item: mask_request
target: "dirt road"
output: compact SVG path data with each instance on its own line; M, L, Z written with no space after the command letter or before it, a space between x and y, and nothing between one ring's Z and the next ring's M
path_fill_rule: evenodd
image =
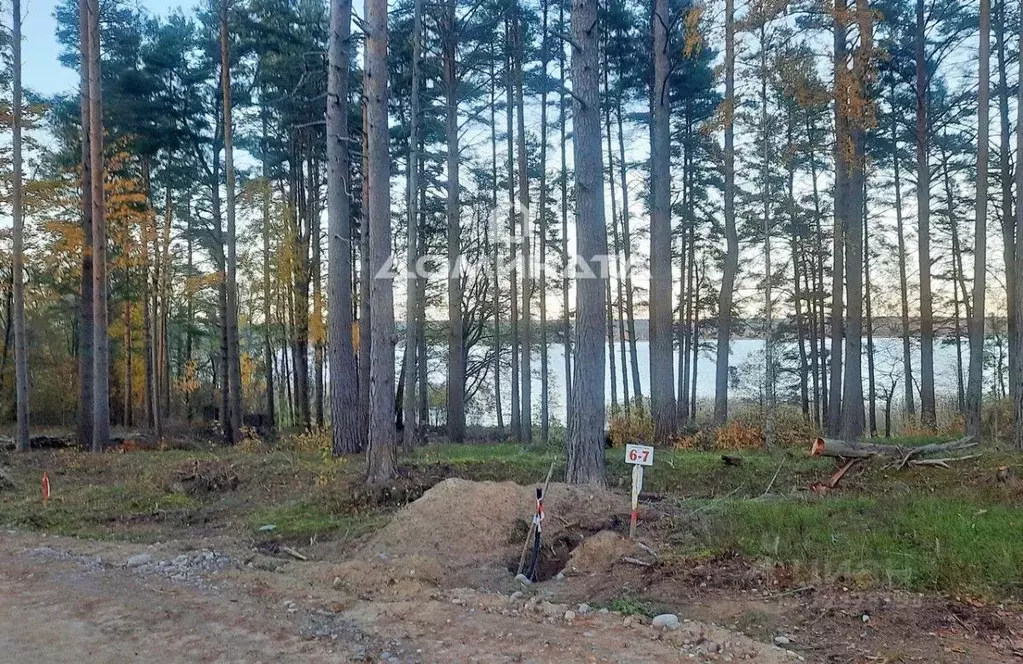
M7 662L267 662L352 661L407 662L538 662L799 661L796 655L707 625L686 622L675 632L658 632L647 626L626 627L618 614L596 612L567 617L564 606L466 590L439 591L429 597L355 598L318 580L331 572L328 564L304 563L300 572L260 569L242 549L214 552L211 548L191 549L180 543L151 546L100 542L4 532L0 541L0 661Z

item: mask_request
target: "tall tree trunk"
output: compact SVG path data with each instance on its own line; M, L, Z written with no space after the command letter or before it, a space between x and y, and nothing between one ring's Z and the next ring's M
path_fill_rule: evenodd
M143 343L144 367L144 377L143 402L147 428L151 431L156 431L156 397L154 391L156 382L155 377L152 294L151 289L151 276L152 266L150 250L155 234L152 204L152 191L150 163L147 157L141 159L141 176L146 198L146 209L139 228L142 266L141 270Z
M82 449L91 449L93 432L94 357L93 276L94 253L92 239L92 168L90 138L91 130L90 69L91 26L90 13L90 0L79 0L80 102L81 143L82 151L80 188L81 186L83 244L80 289L78 348L78 379L77 444Z
M272 322L270 258L271 253L270 244L271 231L270 222L271 188L269 166L268 121L266 104L262 103L260 108L261 124L261 171L263 179L262 206L262 267L264 343L266 424L270 437L274 436L277 418L275 396L274 365L274 345L272 339ZM333 307L334 300L328 283L328 296ZM332 391L341 388L332 380ZM328 116L330 112L330 104L328 100ZM328 166L331 159L328 155Z
M920 384L921 424L932 429L936 424L934 380L934 336L932 308L930 238L930 172L928 160L929 129L928 124L928 96L929 77L927 71L925 25L925 0L916 0L915 48L916 52L916 133L917 190L920 296L921 380Z
M541 342L540 346L541 376L541 443L546 446L549 441L550 412L548 322L547 309L547 277L545 267L547 263L548 219L547 215L548 193L547 167L548 129L547 123L548 113L548 75L549 57L548 34L548 0L541 0L541 73L544 81L541 89L540 158L539 208L540 236L539 244L540 266L540 324Z
M815 322L818 342L814 354L817 359L820 386L817 407L817 421L820 428L825 430L829 409L827 346L827 315L825 302L826 293L824 265L826 261L826 254L824 232L824 214L818 182L818 175L816 153L813 147L813 136L817 133L812 113L807 109L806 115L808 136L810 137L809 161L811 172L812 196L814 207L814 254L816 263L815 282L817 318Z
M315 334L313 340L314 373L313 388L313 415L315 426L321 429L325 426L325 415L324 411L326 386L324 372L324 339L325 333L323 309L322 276L322 251L321 238L322 224L320 218L320 184L318 159L313 161L310 200L311 204L310 215L312 298L312 312Z
M1003 242L1003 261L1006 267L1005 278L1008 348L1009 394L1013 396L1020 366L1017 342L1021 338L1016 332L1016 320L1017 293L1015 271L1008 266L1014 265L1016 252L1016 221L1013 209L1013 183L1010 159L1011 141L1010 132L1009 89L1006 61L1006 4L1009 0L999 0L997 7L998 14L994 24L997 43L997 54L999 77L998 94L1000 135L999 146L999 165L1001 188L1002 234Z
M634 290L632 268L632 255L630 221L628 176L627 172L622 113L622 96L619 92L616 108L617 132L618 137L620 180L622 191L622 240L624 249L626 268L625 279L626 309L630 363L633 386L633 395L638 408L645 409L639 370L636 327L635 322ZM624 76L622 65L619 61L619 78Z
M159 291L161 300L160 315L161 379L161 413L164 423L170 416L171 380L170 344L169 321L171 305L171 271L172 267L171 252L171 231L173 219L172 192L168 185L165 203L166 206L162 231L161 246L162 261L163 267L161 273L162 277Z
M785 151L786 187L785 206L787 210L791 227L790 246L793 271L793 299L797 337L797 346L799 361L800 404L803 415L809 420L810 415L809 406L810 397L809 392L810 373L805 343L808 337L805 319L803 315L803 300L805 296L802 287L800 276L801 255L800 250L799 224L797 216L797 206L794 187L796 166L795 162L794 119L790 107L786 117L786 144Z
M651 414L654 422L656 440L667 440L677 429L673 360L672 287L671 273L670 162L670 102L668 86L670 67L668 60L668 26L672 23L667 0L655 0L651 20L653 60L653 77L650 90L650 103L652 119L650 131L651 161L650 276L650 376ZM728 173L731 148L729 144L732 130L729 122L726 126L726 226L730 209L727 201L729 194ZM726 20L731 31L731 0L727 0ZM727 342L726 338L725 370L727 379ZM726 73L726 89L730 85ZM723 285L722 300L726 299ZM730 100L728 88L725 96Z
M767 86L768 71L766 21L760 25L761 81L761 125L763 134L762 151L762 195L765 275L764 280L765 315L765 358L766 406L764 414L764 441L766 447L771 448L774 442L773 422L774 418L776 384L774 350L773 291L772 253L771 238L773 223L771 203L772 199L770 166L772 158L771 141L769 122Z
M490 242L494 293L494 362L493 366L494 378L494 395L498 434L503 438L504 432L504 418L502 401L501 362L503 351L501 336L501 293L500 238L496 225L489 225L488 233L491 228L495 236L488 238ZM491 165L492 175L492 213L496 218L498 206L498 172L496 118L496 92L497 84L493 61L490 63L490 118L492 161Z
M448 263L447 296L448 318L447 415L448 440L455 443L463 443L465 432L465 383L466 377L464 325L462 314L462 289L460 269L460 252L461 230L460 219L459 128L458 119L459 83L457 65L459 31L455 0L446 0L442 32L443 72L446 97L446 113L445 128L447 144L447 253Z
M295 151L293 175L294 179L293 191L295 200L294 227L295 248L293 276L294 280L293 303L294 318L295 374L295 393L301 426L305 431L312 428L312 417L309 360L310 326L310 296L312 277L310 254L314 210L312 181L315 177L312 152L305 137L301 137Z
M735 217L734 118L736 106L735 91L735 33L734 0L725 0L725 94L723 102L724 114L724 212L726 247L724 268L718 304L718 324L716 358L714 423L723 425L728 415L729 361L731 329L731 314L738 264L739 245Z
M370 378L370 421L367 457L367 480L370 484L388 481L396 472L394 409L395 361L394 336L393 281L384 274L391 252L390 195L390 168L388 151L387 0L369 0L366 4L366 97L368 133L367 138L370 221L370 258L374 277L370 284L372 311L370 335L372 339Z
M514 34L515 50L514 57L517 116L517 157L522 266L521 321L520 329L521 337L521 389L520 440L525 443L532 443L532 328L531 302L534 287L531 260L531 244L532 238L530 201L525 138L523 61L524 47L521 8L517 0L514 9Z
M513 88L513 53L512 30L507 16L505 22L505 41L506 47L505 62L507 162L509 211L510 253L511 268L510 273L511 287L510 291L511 355L511 433L515 441L522 439L520 392L519 321L518 301L519 289L517 262L517 242L515 189L514 128L515 98Z
M897 135L897 121L895 117L896 100L894 84L891 89L892 119L891 132L894 181L898 260L899 266L901 317L901 331L903 351L903 368L904 406L906 414L910 419L914 418L916 410L915 405L910 328L907 268L907 255L902 207L902 199L899 156Z
M233 156L231 85L228 22L231 0L221 0L221 82L223 99L224 151L226 182L226 215L227 219L226 246L227 253L226 260L228 359L229 416L226 421L230 424L227 428L229 443L238 443L241 438L241 425L243 417L238 318L239 310L237 279L237 256L235 190L235 176Z
M332 455L337 456L355 453L361 449L360 422L358 404L358 373L353 343L352 226L350 193L352 189L348 128L349 76L351 65L351 0L332 0L328 49L327 148L328 298L328 340Z
M185 358L186 367L191 365L191 371L198 371L193 363L193 339L192 332L194 324L194 297L192 289L186 289ZM194 252L192 227L191 202L186 197L186 272L187 278L192 278L194 270ZM193 414L192 395L193 391L188 389L184 392L186 416L186 421L191 422ZM268 372L268 376L273 377L272 365ZM270 306L268 302L267 307L267 320L269 320L269 312ZM267 275L269 270L267 266Z
M17 424L15 442L17 451L28 451L30 442L29 429L29 385L25 321L24 268L24 222L22 156L22 97L21 48L22 33L21 0L12 0L13 100L13 169L12 202L13 232L13 310L11 314L13 320Z
M359 232L360 250L359 296L360 304L358 314L358 363L361 424L359 449L364 449L369 445L371 379L370 374L373 338L371 332L372 305L371 300L371 263L370 226L372 222L370 206L371 184L368 174L369 169L368 138L368 108L364 92L362 99L362 202ZM363 82L364 91L369 87L368 74L364 69Z
M576 169L576 198L578 211L576 239L578 262L594 274L600 274L602 258L608 254L603 195L603 171L600 129L599 70L598 49L601 27L597 20L597 0L577 0L572 7L571 17L573 46L571 63L574 104L574 162ZM577 484L604 484L604 386L605 348L602 330L605 318L605 280L577 273L576 283L577 297L577 360L574 367L572 402L569 412L567 434L569 451L566 466L566 481Z
M617 287L617 318L623 393L623 404L626 417L630 414L631 407L629 389L629 379L626 348L624 297L620 256L621 247L618 226L617 191L615 180L614 151L612 146L611 95L609 81L609 65L607 57L607 46L605 42L603 65L603 76L605 93L604 120L608 160L608 173L611 208L611 218L612 236L614 244L612 248L615 260L615 279ZM614 350L614 332L610 332L609 349L613 358ZM612 294L610 287L611 280L610 259L608 265L608 297ZM613 309L609 305L609 312L614 318Z
M134 426L133 417L134 396L133 391L133 358L132 319L132 303L131 298L126 298L124 304L124 322L125 330L124 345L125 361L124 384L124 399L122 424L126 427ZM126 282L130 282L130 270L126 270Z
M568 192L566 108L566 69L565 44L559 44L559 115L560 145L561 231L561 250L563 263L565 267L562 277L562 327L565 376L565 391L566 405L573 403L572 394L572 365L572 333L570 315L570 288L572 277L568 267L571 263L568 251ZM567 2L563 0L559 3L559 32L567 35L564 9ZM568 441L566 436L566 457L568 450Z
M875 352L870 267L871 259L869 237L868 191L866 173L864 173L863 195L863 213L862 222L865 318L867 345L868 383L868 435L874 438L877 434Z
M420 156L419 152L421 113L420 89L422 48L422 0L415 0L413 12L412 60L409 151L407 181L408 237L406 316L405 354L410 371L410 384L416 384L419 362L425 363L425 358L418 355L419 320L421 304L419 298L419 277L416 273L416 265L419 255L419 186ZM417 390L410 387L404 391L403 414L404 426L402 443L407 450L415 446L420 423L417 420ZM350 0L347 0L349 16L351 11Z
M842 218L848 205L849 166L846 154L849 135L849 125L844 104L840 101L845 93L842 83L848 76L846 34L846 15L848 8L846 0L836 0L833 21L834 38L835 122L835 149L834 222L832 288L829 400L826 431L837 435L840 425L843 395L843 358L844 314L843 307L845 280L845 230Z
M109 353L107 271L107 230L105 216L104 183L102 93L99 6L99 0L87 0L89 17L89 98L91 181L93 259L93 360L93 425L92 450L99 453L108 446L110 429L109 406Z
M616 414L619 410L617 371L616 359L614 353L614 324L613 309L609 276L606 275L601 277L605 283L606 341L608 352L608 363L610 383L611 405L611 412Z
M966 434L980 439L982 397L987 255L987 180L989 145L989 97L990 89L989 76L990 48L990 0L980 0L979 91L978 99L977 182L975 210L975 240L972 309L969 325L969 345L970 351L968 388L966 408Z
M852 151L843 209L842 223L845 230L847 325L845 340L841 419L840 432L844 440L855 440L864 433L865 421L862 376L863 294L863 234L862 219L865 204L864 197L866 112L862 109L870 103L867 97L867 69L873 48L871 17L868 0L855 0L855 11L859 42L853 54L852 83L844 99L849 106L845 114Z
M149 337L149 351L148 356L149 366L147 391L149 395L149 402L152 412L152 430L157 440L163 439L163 425L161 407L160 387L161 383L160 372L161 353L160 349L159 302L160 280L160 254L156 210L150 194L150 208L147 217L147 233L146 244L152 243L152 271L146 274L152 279L149 283L147 303L148 309L147 333ZM147 174L147 191L151 191L151 180Z

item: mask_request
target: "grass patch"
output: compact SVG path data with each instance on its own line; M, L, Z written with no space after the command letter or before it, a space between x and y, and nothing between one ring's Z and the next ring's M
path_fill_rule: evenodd
M609 610L627 616L640 616L648 618L652 618L661 612L650 603L643 601L631 596L624 596L613 599L606 607Z
M700 548L733 549L754 556L791 565L800 577L868 586L879 585L919 590L997 595L1016 594L1023 580L1023 513L1011 507L932 496L913 496L896 500L866 497L845 497L816 500L744 501L728 500L712 510L697 538Z
M319 502L303 500L291 504L279 506L253 513L247 521L251 529L268 537L299 538L307 538L319 535L340 534L346 539L353 539L361 537L381 527L387 520L386 516L375 514L336 514ZM266 525L272 525L276 527L265 532L259 529Z

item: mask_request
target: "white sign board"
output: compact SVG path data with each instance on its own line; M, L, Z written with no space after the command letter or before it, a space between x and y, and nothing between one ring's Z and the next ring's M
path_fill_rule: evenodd
M625 450L625 463L646 466L652 466L654 457L654 448L650 446L627 444Z

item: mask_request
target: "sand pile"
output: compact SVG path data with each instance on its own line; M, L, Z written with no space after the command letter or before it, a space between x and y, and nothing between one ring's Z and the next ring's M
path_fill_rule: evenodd
M535 486L523 486L508 482L474 482L453 477L438 484L396 514L392 521L363 546L358 557L363 561L398 568L410 567L403 577L413 573L432 582L486 587L511 580L509 568L517 563L535 506ZM546 517L543 523L544 571L540 578L552 576L563 567L570 554L587 536L603 530L619 528L627 522L629 507L626 497L598 488L552 483L544 499Z

